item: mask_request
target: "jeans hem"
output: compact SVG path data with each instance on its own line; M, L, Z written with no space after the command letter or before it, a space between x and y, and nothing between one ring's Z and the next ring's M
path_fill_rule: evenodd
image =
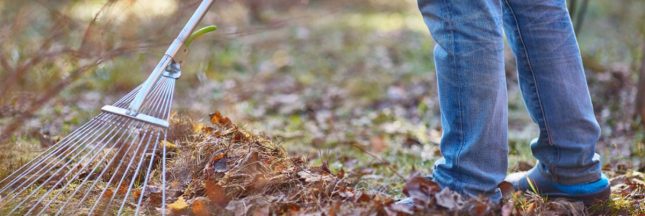
M483 195L488 198L489 198L489 200L495 203L499 203L502 199L502 196L501 191L498 187L494 192L484 192L474 193L464 190L463 186L460 186L458 181L450 181L453 183L449 184L444 183L443 179L440 174L438 174L436 170L431 173L433 174L432 175L433 181L437 183L441 188L442 189L447 188L453 191L458 193L463 196L467 198L475 198L479 197Z
M556 174L558 173L550 173L542 168L539 169L539 171L542 175L550 179L554 182L561 184L570 185L593 182L599 180L601 177L601 172L587 174L574 177L563 177Z

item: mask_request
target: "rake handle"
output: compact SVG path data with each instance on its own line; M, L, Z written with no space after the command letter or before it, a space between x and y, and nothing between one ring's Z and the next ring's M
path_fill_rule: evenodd
M206 13L214 1L215 0L203 0L181 31L171 44L160 61L155 67L150 75L143 83L141 88L129 106L129 115L137 115L145 99L151 91L153 86L161 76L163 72L183 46L186 40Z

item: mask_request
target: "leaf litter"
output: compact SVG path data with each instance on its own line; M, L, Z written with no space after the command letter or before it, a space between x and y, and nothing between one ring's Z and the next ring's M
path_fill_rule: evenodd
M407 178L402 193L414 200L414 204L409 206L397 204L395 198L383 193L356 189L356 182L351 176L361 175L360 171L330 170L326 162L319 166L308 166L305 157L290 156L279 144L272 142L270 138L253 134L234 124L228 117L217 112L210 115L210 124L195 122L185 117L173 117L169 140L163 144L169 147L168 178L169 204L166 209L158 209L174 215L394 215L535 215L554 214L583 215L591 213L618 213L642 214L644 209L641 205L645 188L643 173L633 172L612 178L612 188L616 193L613 198L613 205L605 205L601 208L586 209L582 203L558 199L550 200L531 193L514 192L507 182L499 186L507 198L500 204L494 204L483 197L466 197L448 189L443 189L429 178L416 173ZM147 204L158 205L161 192L159 182L152 184L144 195L148 200ZM616 205L628 205L632 205L631 211L617 212Z

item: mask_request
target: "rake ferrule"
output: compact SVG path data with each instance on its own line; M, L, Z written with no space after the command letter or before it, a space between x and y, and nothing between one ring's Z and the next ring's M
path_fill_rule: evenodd
M102 111L130 118L164 128L168 128L169 124L167 120L161 119L153 116L129 109L119 107L111 105L106 105L101 108ZM178 79L181 75L181 68L179 63L171 62L165 69L161 75L172 79ZM129 104L132 105L140 94L144 86L142 86L135 96L134 100Z
M199 6L176 38L171 44L160 61L149 76L144 82L140 90L128 107L130 115L136 115L141 107L145 99L149 94L153 86L161 76L166 67L172 63L175 56L180 50L191 33L206 13L213 2L213 0L203 0Z
M127 117L140 121L164 128L168 128L170 126L169 125L168 121L164 120L148 115L140 113L137 113L134 115L131 114L130 110L113 106L111 105L106 105L101 108L102 111L114 114L121 116Z

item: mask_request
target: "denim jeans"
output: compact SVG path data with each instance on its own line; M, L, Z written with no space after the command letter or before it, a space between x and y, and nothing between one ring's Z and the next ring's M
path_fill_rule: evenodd
M538 159L539 170L556 183L571 184L590 182L600 178L599 156L595 152L595 145L600 135L600 128L595 118L579 50L566 5L565 0L418 0L419 8L435 42L434 54L443 131L440 146L443 157L434 164L433 177L440 185L465 194L490 196L494 201L502 196L497 185L504 180L507 169L507 153L508 105L503 52L505 34L515 55L520 86L525 104L534 122L539 125L539 137L530 144L533 156Z

